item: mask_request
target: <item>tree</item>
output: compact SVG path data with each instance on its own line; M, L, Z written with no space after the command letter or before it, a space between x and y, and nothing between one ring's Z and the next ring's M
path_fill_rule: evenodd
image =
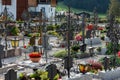
M110 0L109 8L108 12L110 15L114 15L116 17L120 17L120 0Z

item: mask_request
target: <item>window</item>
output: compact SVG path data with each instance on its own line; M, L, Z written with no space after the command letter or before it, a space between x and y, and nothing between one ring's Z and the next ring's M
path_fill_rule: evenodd
M40 8L42 9L42 13L45 14L45 7Z
M11 0L2 0L2 5L11 5Z
M43 2L47 2L46 3L51 1L49 0L37 0L37 3Z
M40 2L46 2L46 0L40 0Z
M36 7L37 5L37 1L35 0L29 0L28 3L29 6L32 7Z
M51 7L51 11L52 13L52 9Z

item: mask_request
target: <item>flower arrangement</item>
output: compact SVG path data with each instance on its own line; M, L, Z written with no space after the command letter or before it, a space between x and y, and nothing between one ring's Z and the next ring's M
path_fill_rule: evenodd
M93 25L94 24L89 24L87 27L88 30L92 30L94 28Z
M91 65L91 70L93 73L97 73L98 71L103 69L103 66L101 62L93 60L89 60L86 62L89 62L87 63Z
M32 58L37 58L41 57L41 53L37 52L33 52L29 54L29 57Z
M80 41L82 41L82 35L78 34L75 36L75 40Z

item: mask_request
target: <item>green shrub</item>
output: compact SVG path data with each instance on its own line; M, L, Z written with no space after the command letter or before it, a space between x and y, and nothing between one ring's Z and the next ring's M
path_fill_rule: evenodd
M98 47L97 50L99 52L101 52L102 48L101 50L101 47Z
M15 26L11 29L11 34L14 36L18 36L20 32L19 28Z
M26 36L31 37L33 36L38 37L40 36L40 33L30 33L26 34Z
M120 67L120 59L117 55L116 58L115 66L116 66ZM112 67L113 67L113 63L112 63L115 56L110 56L109 60L110 62L109 66ZM104 57L102 58L101 58L98 60L102 63L104 63Z
M107 48L106 46L107 49L106 54L109 55L113 54L114 53L114 47L112 43L108 43ZM117 49L115 50L117 53L120 49L120 43L118 46L117 44Z
M64 50L61 50L56 52L52 55L55 57L60 58L64 58L67 54L68 53Z
M55 30L56 26L52 25L51 25L47 26L47 28L48 32L49 30L53 30L51 31Z
M80 48L80 46L78 45L73 45L71 48L72 50L78 52L78 51Z
M49 31L47 32L49 35L58 36L58 33L55 31Z

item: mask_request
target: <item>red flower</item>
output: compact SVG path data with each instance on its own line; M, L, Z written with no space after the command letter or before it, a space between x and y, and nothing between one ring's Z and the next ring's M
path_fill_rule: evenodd
M103 27L99 27L98 30L103 30Z
M36 58L41 57L41 53L37 52L33 52L29 54L29 57L34 58Z
M24 44L24 48L27 48L26 44L25 46Z
M93 25L91 24L90 23L87 27L88 30L92 30L93 29Z
M120 51L118 51L118 57L120 57Z

